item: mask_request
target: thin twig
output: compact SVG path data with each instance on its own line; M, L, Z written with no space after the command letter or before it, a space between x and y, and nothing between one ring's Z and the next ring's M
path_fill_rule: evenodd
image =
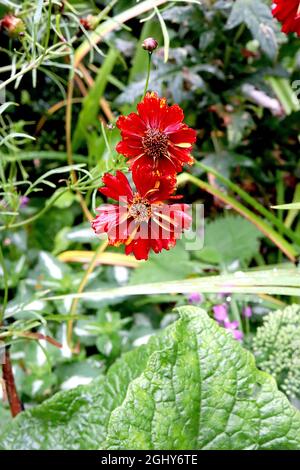
M17 416L20 412L24 410L24 408L17 391L14 378L9 352L10 351L6 348L4 360L2 367L3 379L5 383L5 387L10 407L11 414L13 417Z
M102 244L100 244L95 252L85 273L78 288L77 292L78 294L82 293L89 279L90 275L93 271L97 263L98 258L99 254L104 252L108 245L108 240L104 240ZM72 343L73 326L74 320L72 319L68 321L67 330L67 341L70 348ZM78 298L74 298L71 305L70 314L73 317L76 313L77 307L79 300Z
M67 160L69 165L73 165L72 141L72 107L74 87L74 78L70 76L70 80L68 82L67 98L66 109L66 142ZM80 204L87 220L91 221L93 218L93 216L89 210L84 199L82 195L79 191L75 191L77 196ZM77 174L73 168L71 171L71 179L73 184L76 184L77 180Z

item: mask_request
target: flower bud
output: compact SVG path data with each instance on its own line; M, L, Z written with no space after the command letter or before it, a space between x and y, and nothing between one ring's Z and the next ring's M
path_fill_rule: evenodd
M85 18L81 18L80 21L81 25L88 31L91 31L95 29L98 25L99 21L97 17L92 15L89 15Z
M22 19L18 18L11 14L6 14L0 22L0 27L8 33L9 37L14 38L18 37L19 34L25 32L25 27L24 23Z
M143 49L151 53L158 47L158 43L154 38L150 37L144 40L142 44Z

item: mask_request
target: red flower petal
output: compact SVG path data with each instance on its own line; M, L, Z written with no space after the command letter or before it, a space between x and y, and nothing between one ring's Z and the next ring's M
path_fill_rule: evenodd
M125 247L125 252L128 256L128 254L133 253L136 259L139 260L147 260L148 258L149 252L151 248L151 243L152 242L147 239L137 239L139 240L134 240L129 244Z
M182 122L184 118L184 114L182 109L178 106L180 105L175 104L170 107L166 108L163 116L162 117L160 128L162 130L166 133L168 134L177 131L182 126Z
M190 154L192 149L192 145L196 140L196 132L183 123L184 115L182 109L176 104L168 107L165 98L159 98L157 94L153 92L148 92L144 98L137 106L138 114L132 113L127 116L121 116L118 120L117 124L121 131L122 141L117 144L116 150L130 160L129 164L133 173L137 173L142 168L150 165L154 173L160 177L175 176L175 174L181 170L184 164L191 164L195 161Z
M196 131L184 125L179 130L171 133L170 132L169 139L174 143L182 146L182 148L188 148L192 146L192 144L196 142ZM185 144L190 144L190 146L188 147L184 147Z
M167 199L174 193L176 186L176 177L161 177L154 171L149 163L145 165L136 166L135 170L133 173L133 181L139 194L143 197L148 199L150 202L163 201Z
M156 92L147 92L144 98L137 106L138 113L140 117L146 126L146 127L150 128L159 129L162 116L167 106L165 98L159 98Z
M273 0L275 7L272 11L273 16L280 22L282 23L282 31L287 34L292 32L296 32L300 37L300 10L299 6L300 6L299 0Z
M127 179L125 175L121 171L117 171L115 176L109 173L104 174L102 180L105 186L99 189L101 193L117 201L118 201L122 198L126 198L126 199L131 202L133 194L131 188Z
M118 128L122 131L122 134L127 135L134 136L139 137L137 136L142 136L146 129L146 125L145 124L141 119L139 115L135 113L131 113L127 116L120 116L118 119L116 124Z
M143 148L141 142L140 143L135 139L136 140L130 139L131 140L127 139L128 140L123 140L117 144L116 148L117 152L125 156L126 157L135 157L141 155L143 155Z
M168 249L176 244L176 240L181 236L182 231L190 226L191 218L186 204L178 204L168 205L163 203L175 190L176 178L161 178L154 173L151 165L137 170L135 183L139 193L133 193L126 177L122 172L117 171L115 176L106 173L103 178L105 186L100 190L105 194L117 199L121 198L122 204L104 204L97 208L98 214L92 222L92 227L97 234L107 233L109 244L114 245L125 244L127 254L132 253L138 259L147 259L151 249L157 253L164 249ZM127 197L127 202L122 199Z

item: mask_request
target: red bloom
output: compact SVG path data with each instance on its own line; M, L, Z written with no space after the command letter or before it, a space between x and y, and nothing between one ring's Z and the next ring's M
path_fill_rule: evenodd
M282 23L282 31L287 34L292 32L296 32L300 36L300 0L273 0L275 5L272 11L273 15L278 21Z
M192 145L196 140L196 132L183 123L184 115L182 109L176 104L168 107L165 98L159 98L157 94L153 92L147 92L145 97L137 106L138 113L132 113L127 116L120 116L117 122L117 126L121 131L122 141L118 143L116 150L129 159L130 166L134 174L140 168L150 166L157 175L165 177L174 175L181 170L184 164L191 164L195 161L191 155Z
M92 223L92 227L97 234L107 233L110 246L124 244L126 254L133 253L136 259L148 259L148 255L151 248L156 254L175 245L183 230L189 228L192 219L188 213L189 206L185 204L175 204L169 205L162 202L174 192L175 178L162 178L158 180L151 172L149 166L141 170L137 169L134 180L137 192L133 192L126 176L120 171L116 171L116 176L106 173L102 179L105 186L98 190L103 194L119 202L119 204L104 204L97 209L98 213ZM144 177L144 171L149 177Z

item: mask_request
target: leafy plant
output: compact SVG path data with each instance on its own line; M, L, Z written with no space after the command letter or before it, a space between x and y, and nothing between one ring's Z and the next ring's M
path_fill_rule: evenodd
M299 429L300 415L288 403L286 398L278 391L272 378L256 369L253 357L210 319L203 310L191 307L184 307L179 310L180 319L158 335L152 338L147 346L143 346L125 355L111 367L106 377L102 376L89 386L81 387L66 393L60 393L36 408L25 412L3 431L1 442L2 449L84 449L89 448L128 449L294 449L299 447L300 441Z
M299 38L294 34L296 18L280 21L280 10L293 0L280 0L274 10L269 0L141 1L33 0L0 2L0 356L4 344L7 359L0 382L0 447L4 449L245 449L300 449L299 388L300 384L299 343L300 250L299 83ZM190 234L198 241L204 230L202 222L170 249L159 254L151 253L146 263L124 253L121 246L108 246L93 233L90 222L108 202L102 179L104 173L124 172L132 183L127 159L116 151L116 145L135 129L117 120L134 112L147 88L158 93L161 106L177 104L183 111L190 138L184 139L180 130L172 158L185 153L197 134L193 150L194 166L185 167L177 179L179 198L176 204L189 203L195 215L200 203L205 207L204 246L188 244ZM151 55L152 70L149 78L148 53L140 46L149 37L156 46ZM129 140L143 154L145 141L132 133ZM149 179L148 169L138 178L142 188ZM181 112L175 105L172 110L174 127ZM167 145L170 135L158 136L160 145ZM163 239L153 251L172 246ZM170 166L155 177L166 176L175 169ZM279 21L290 34L281 34ZM157 226L165 228L166 216ZM288 15L298 14L293 5ZM157 194L160 184L151 189ZM124 178L118 188L124 190Z
M258 367L274 376L280 388L290 397L299 397L300 383L300 359L299 355L300 335L300 310L299 305L291 305L282 310L270 313L264 318L263 325L258 328L256 335L253 340L253 349Z

